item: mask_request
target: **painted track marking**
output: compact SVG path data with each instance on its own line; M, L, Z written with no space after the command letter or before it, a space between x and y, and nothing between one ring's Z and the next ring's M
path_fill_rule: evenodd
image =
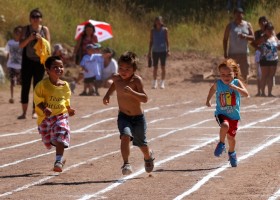
M275 192L272 196L267 199L269 200L275 200L280 199L280 188L279 190Z
M143 168L142 170L139 171L121 179L116 183L112 184L109 186L93 194L87 194L85 195L81 198L78 200L86 200L91 198L96 197L107 192L108 192L124 183L127 180L135 177L145 172ZM219 138L217 137L216 137L209 141L212 141L210 142L206 142L190 149L175 155L159 162L155 163L155 166L158 166L164 163L175 159L176 158L180 157L197 150L217 140ZM279 116L280 114L280 112L269 117L253 122L250 123L244 126L240 127L240 129L245 129L258 123L260 123L268 121L273 119ZM219 167L218 171L220 169ZM279 138L280 140L280 135Z
M211 172L207 175L205 176L199 181L191 188L175 198L173 199L176 200L180 200L188 196L194 192L198 190L212 178L219 174L220 173L231 167L229 163L227 163L221 167ZM272 139L256 148L255 148L248 153L240 157L238 160L240 162L247 159L261 151L266 148L272 145L280 140L280 136L277 137Z

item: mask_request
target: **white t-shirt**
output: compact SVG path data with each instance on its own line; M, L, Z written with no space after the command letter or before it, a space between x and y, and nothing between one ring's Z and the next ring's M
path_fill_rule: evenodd
M7 63L7 67L17 69L21 69L22 55L22 50L19 46L19 41L14 41L16 40L12 39L10 40L9 40L5 48L5 49L8 53L9 54L9 58Z
M97 81L98 80L101 80L101 68L102 70L104 63L103 58L100 54L96 54L88 55L88 54L83 57L81 63L79 64L87 70L87 71L84 72L84 78L90 78L95 77Z
M107 67L104 66L103 70L102 71L102 80L106 80L114 74L116 74L118 71L118 66L117 61L113 58L112 57L111 61Z

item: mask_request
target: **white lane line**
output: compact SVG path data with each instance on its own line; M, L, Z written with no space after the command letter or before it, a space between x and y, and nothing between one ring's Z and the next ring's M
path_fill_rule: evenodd
M81 117L82 119L91 117L91 116L105 112L118 109L118 107L110 107L108 108L102 109L90 114L85 115Z
M221 167L211 172L207 175L205 176L199 181L191 188L175 198L173 199L176 200L180 200L188 196L194 192L198 190L212 178L214 177L225 170L230 167L229 162ZM280 136L277 137L272 139L256 148L255 148L248 153L240 157L238 160L240 162L247 159L263 150L264 149L272 145L280 140Z
M85 127L75 130L71 131L71 133L79 133L83 132L87 129L92 127L93 126L116 119L117 118L110 118L108 119L104 119L94 123L90 124ZM15 148L30 144L40 141L40 139L38 140L33 140L29 142L23 143L17 145L1 148L0 151L3 150ZM190 101L188 101L186 102L174 104L170 104L162 106L160 107L169 107L178 105L183 104L187 104L192 102ZM146 109L145 112L147 112L155 110L159 110L159 107L152 107L154 108ZM108 111L108 110L105 109L97 111L96 110L95 114L103 112ZM159 121L164 120L171 119L173 118L164 118ZM113 110L111 109L115 107L113 107L109 109L109 110ZM156 119L153 123L157 122ZM89 132L91 131L86 131Z
M35 127L21 132L13 133L9 133L5 134L5 133L0 135L0 139L2 137L14 136L26 134L31 134L33 130L37 130L37 127Z
M53 178L59 175L58 173L53 173L53 174L39 180L35 182L30 183L18 188L11 191L0 194L0 197L3 197L11 195L14 193L22 191L27 189L33 186L41 184L44 182L48 181L48 180ZM75 164L64 169L62 173L64 173L72 169L79 167L79 166L87 163L88 162L94 161L117 153L120 151L115 151L107 154L104 154L100 156L92 158L86 161Z
M47 153L41 154L34 156L19 160L9 163L1 165L0 164L0 168L4 168L10 166L18 164L22 162L34 159L39 158L43 156L46 156L51 154L55 152L53 151ZM75 148L79 146L83 146L99 140L100 139L106 139L108 135L111 137L117 134L117 133L113 134L109 134L105 136L95 139L89 141L81 144L79 145L72 146L69 148L65 150L67 150ZM106 122L117 118L111 118L103 120L102 120L89 125L89 126L93 127L91 126L99 124L102 122ZM85 131L83 128L78 130L70 131L73 133L77 133ZM6 146L5 148L7 148Z
M189 111L186 112L181 115L182 116L183 116L193 113L200 112L206 108L208 107L204 106L201 106L203 107L199 107L193 110Z
M123 177L125 178L120 179L115 183L114 183L107 187L95 193L91 194L87 194L80 198L78 199L81 200L87 200L93 198L99 197L101 195L110 191L119 186L127 181L127 180L132 179L146 172L144 171L146 170L142 169L130 175ZM188 149L184 151L174 155L162 160L155 163L155 167L159 167L161 165L171 161L180 157L184 156L197 150L201 148L210 144L218 139L218 137L217 137L198 145L190 149Z
M43 154L39 154L35 156L34 156L19 160L9 163L1 165L0 164L0 168L4 168L9 166L16 165L25 161L26 161L38 158L49 155L55 153L55 151L50 151L48 152ZM68 147L70 148L65 149L65 151L79 147L84 146L97 141L109 138L115 135L118 135L118 133L114 133L112 134L108 134L102 137L97 138L89 141L72 146Z
M267 199L269 200L277 200L279 198L280 200L280 188L279 190L275 192L272 196Z
M116 117L112 117L114 118L107 118L94 123L88 125L82 128L72 131L70 132L74 133L78 133L83 132L88 129L92 127L93 126L106 122L114 120L116 120Z
M21 191L38 184L42 184L41 183L50 179L54 177L52 174L50 177L46 177L37 181L23 186L8 192L1 194L0 193L0 197L7 196L19 191ZM71 169L75 168L92 161L95 160L106 157L107 156L115 154L120 152L120 150L115 151L111 152L98 157L94 157L88 160L75 164L64 169L63 173ZM149 142L150 142L157 139L155 138L162 138L162 136L158 136L158 137L150 139ZM176 133L174 132L169 132L165 134L164 133L165 137L171 134ZM51 151L53 152L48 152L47 155L48 155L55 152L56 151ZM108 135L104 137L111 137L109 133ZM43 155L42 153L41 156L36 156L36 158L38 157L42 157ZM190 125L186 127L194 126L194 124ZM83 144L87 144L91 141L84 143ZM195 124L197 124L197 125L201 124L201 122ZM205 120L205 122L209 121L210 120ZM117 133L113 135L117 135L119 133ZM13 163L16 164L18 164L18 162ZM73 148L77 147L78 145L75 146L76 147L72 147ZM82 144L81 144L78 146L82 146ZM213 139L216 140L217 138ZM71 149L71 146L70 148L68 149ZM182 129L178 130L179 131ZM102 139L97 139L100 140ZM67 148L66 150L68 150ZM1 165L0 167L1 169Z
M11 149L23 146L35 143L39 141L41 141L41 139L36 139L38 140L33 140L28 142L22 143L15 145L6 147L0 148L0 151L7 150L7 149Z
M263 106L274 103L275 102L279 99L277 98L273 99L273 100L262 103L261 106Z
M143 173L144 173L144 169L130 175L129 176L119 180L118 182L111 185L93 194L87 194L85 195L81 198L78 200L84 200L92 198L105 193L112 190L120 185L125 182L125 180L133 178ZM166 162L187 154L197 150L217 140L218 140L219 137L216 137L209 141L192 148L174 156L168 158ZM240 129L244 129L249 128L254 125L258 123L265 122L273 119L279 116L280 114L280 112L273 115L272 116L256 121L252 122L246 125L239 128ZM164 163L163 161L158 162L161 164L154 164L157 166ZM192 127L192 125L191 125L187 127ZM165 135L169 133L164 134ZM220 169L219 167L218 171ZM280 140L280 135L279 138ZM152 138L151 141L153 140Z

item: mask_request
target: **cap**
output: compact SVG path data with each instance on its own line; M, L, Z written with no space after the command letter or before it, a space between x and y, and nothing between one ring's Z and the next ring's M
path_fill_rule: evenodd
M234 13L238 13L236 12L240 13L244 13L244 10L240 7L234 9Z
M55 53L56 51L60 51L64 49L63 48L61 44L56 44L55 43L54 48Z
M97 49L101 48L101 45L99 43L96 43L92 44L88 44L86 47L86 49Z

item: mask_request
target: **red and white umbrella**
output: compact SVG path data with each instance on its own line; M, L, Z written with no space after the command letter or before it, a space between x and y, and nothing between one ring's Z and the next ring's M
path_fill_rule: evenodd
M98 21L92 20L88 20L78 25L76 29L75 39L78 40L83 32L86 24L90 23L95 26L95 35L97 36L98 42L101 42L111 38L113 38L112 29L111 30L111 25L105 22Z

